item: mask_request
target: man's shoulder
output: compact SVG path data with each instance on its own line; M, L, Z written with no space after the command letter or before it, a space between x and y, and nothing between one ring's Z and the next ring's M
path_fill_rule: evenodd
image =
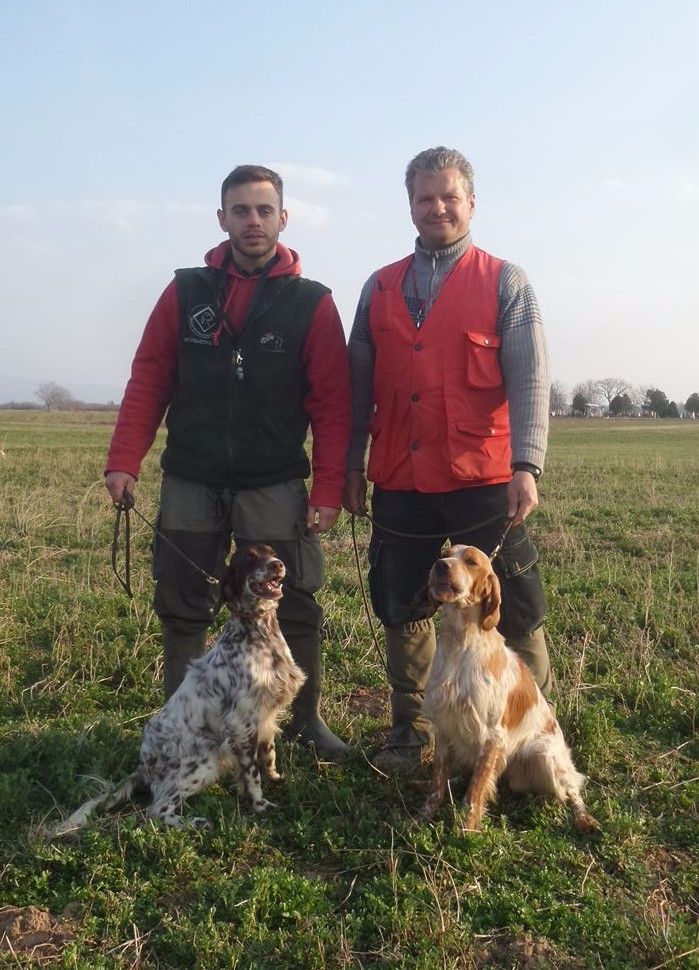
M414 258L412 253L391 263L384 265L372 273L366 281L362 289L361 299L368 302L373 292L377 287L381 289L393 282L400 286L408 264Z
M181 280L185 281L201 279L202 280L209 280L216 275L218 271L212 267L208 266L198 266L194 267L175 268L174 272L174 276L176 280Z
M290 276L288 277L278 277L281 279L293 280L305 291L311 294L316 294L320 297L332 293L331 288L320 282L312 279L301 276Z
M401 273L407 265L414 257L414 253L410 253L399 259L381 267L373 273L371 278L375 279L389 277L395 274Z

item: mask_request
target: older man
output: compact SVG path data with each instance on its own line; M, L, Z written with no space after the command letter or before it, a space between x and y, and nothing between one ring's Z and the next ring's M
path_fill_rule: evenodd
M352 513L364 511L367 477L374 482L372 508L374 523L369 550L371 603L385 630L393 722L387 744L374 761L384 771L410 770L432 756L431 728L421 709L423 690L435 647L434 609L423 594L428 572L444 541L467 541L491 552L510 517L514 521L495 565L503 590L501 633L527 663L545 694L550 688L550 668L542 627L546 604L536 564L537 554L523 521L537 505L537 482L544 464L548 418L548 371L542 324L533 290L522 269L475 248L469 232L475 201L471 164L458 152L440 146L420 153L407 165L406 182L412 220L419 233L414 253L372 274L362 291L349 343L353 398L353 418L345 506ZM363 471L368 436L372 436L367 474Z

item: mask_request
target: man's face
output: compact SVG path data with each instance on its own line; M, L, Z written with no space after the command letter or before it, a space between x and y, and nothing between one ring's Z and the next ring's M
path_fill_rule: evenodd
M427 172L417 172L414 180L410 208L412 220L419 233L422 246L426 249L432 250L449 246L464 236L468 231L475 203L475 196L468 193L465 181L457 168L451 167L435 173Z
M244 270L251 271L265 265L274 254L279 235L287 223L287 211L280 208L280 200L271 181L245 183L228 189L223 200L223 208L218 210L218 219L222 230L229 235L236 263Z

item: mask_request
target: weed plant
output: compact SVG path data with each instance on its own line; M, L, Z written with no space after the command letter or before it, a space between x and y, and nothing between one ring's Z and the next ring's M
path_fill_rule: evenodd
M555 675L557 712L580 767L589 777L586 799L602 830L590 839L574 833L565 809L541 799L501 794L481 833L464 835L458 826L458 795L431 825L415 819L422 798L406 780L387 779L372 769L368 758L386 735L388 697L382 668L363 612L346 515L325 540L329 578L321 596L325 610L324 711L332 727L352 744L352 755L340 766L322 763L301 748L278 742L285 779L272 793L279 809L256 818L225 782L193 799L190 810L211 820L211 829L174 831L148 822L136 812L94 818L74 842L46 843L39 831L135 765L143 722L162 702L158 626L150 605L149 529L133 519L133 601L124 596L110 569L113 516L102 482L102 464L112 424L108 415L3 412L0 416L0 702L0 906L45 909L70 930L60 947L22 947L19 937L0 943L0 966L51 965L75 968L370 968L647 968L699 966L697 832L697 682L699 422L554 421L539 509L530 521L551 606L546 626ZM158 444L144 466L137 494L139 508L152 521L157 510ZM368 531L362 522L357 529L363 563Z

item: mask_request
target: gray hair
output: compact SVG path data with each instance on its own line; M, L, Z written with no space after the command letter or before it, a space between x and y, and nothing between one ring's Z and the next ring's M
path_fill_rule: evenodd
M410 202L412 200L414 179L418 172L425 172L436 173L452 167L458 170L463 179L469 195L474 195L474 176L471 164L461 153L453 149L449 149L443 146L439 146L421 152L411 160L406 169L405 182Z

